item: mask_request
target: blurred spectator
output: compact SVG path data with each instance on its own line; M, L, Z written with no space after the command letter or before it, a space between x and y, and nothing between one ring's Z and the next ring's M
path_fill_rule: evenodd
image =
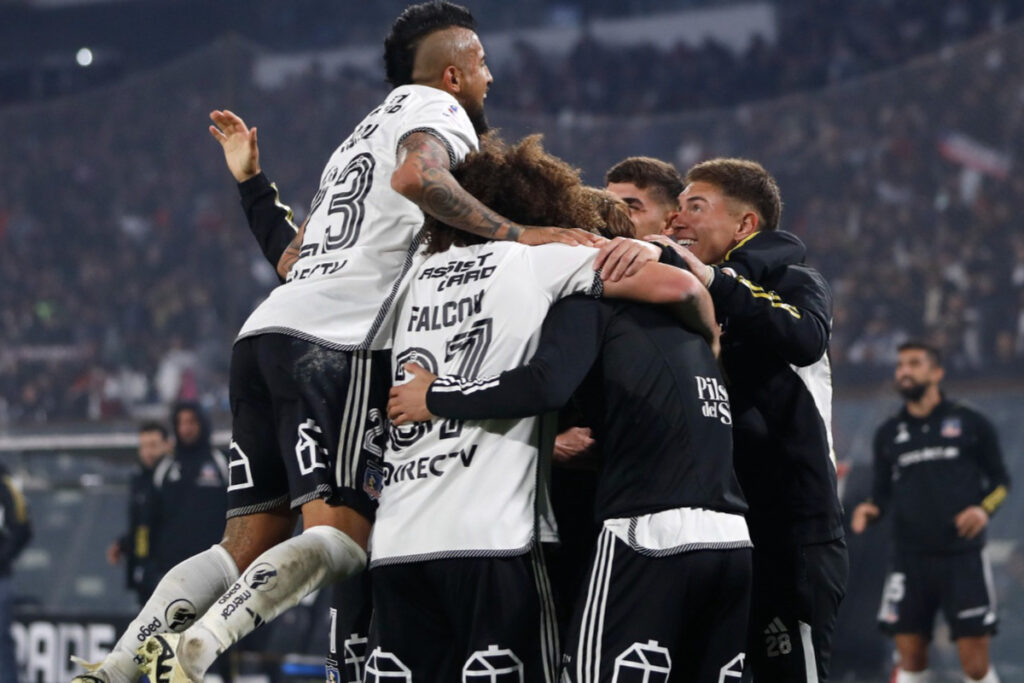
M112 543L107 552L107 560L112 566L124 559L126 566L126 586L137 594L140 605L148 600L152 587L160 579L149 575L151 535L152 521L150 517L154 508L155 493L153 476L155 467L162 458L170 453L173 447L166 428L158 422L147 422L140 425L138 451L139 461L132 474L129 490L128 531Z
M20 491L13 483L5 467L0 463L0 681L18 681L18 676L15 655L15 645L11 633L14 597L11 575L13 562L30 540L32 534L26 502Z
M161 459L156 465L153 476L154 491L147 510L141 511L142 518L150 520L149 560L138 588L139 593L149 595L166 572L181 561L220 542L226 513L226 491L228 480L228 466L226 456L210 444L210 423L199 405L193 402L178 402L173 408L172 417L175 439L173 453Z

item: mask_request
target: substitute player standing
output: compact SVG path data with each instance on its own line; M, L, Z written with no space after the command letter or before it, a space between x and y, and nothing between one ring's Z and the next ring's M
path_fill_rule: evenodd
M872 499L855 507L851 525L853 531L860 534L868 524L884 514L892 515L895 543L892 569L884 587L878 623L893 636L900 658L895 683L919 683L927 680L928 644L932 635L935 614L940 608L956 642L966 683L996 683L999 679L989 660L989 643L998 621L990 567L984 550L987 521L1006 498L1010 482L993 425L977 411L945 397L939 388L944 372L937 349L917 341L901 344L895 374L896 388L905 400L904 408L880 426L874 438L874 483Z
M374 504L362 487L367 461L377 457L381 416L389 380L386 323L404 275L413 264L424 211L496 240L589 242L589 236L554 228L527 231L483 206L460 187L449 172L477 143L477 131L487 129L482 105L491 78L470 12L449 3L433 2L409 7L394 24L384 46L388 78L395 88L332 154L322 174L305 227L297 233L287 224L291 213L276 201L276 191L259 171L256 131L228 112L214 112L211 132L220 143L243 194L263 209L257 237L290 232L296 238L281 258L279 272L289 277L246 321L233 348L230 386L233 421L228 497L229 517L222 542L170 570L108 658L80 681L132 681L139 676L133 658L135 646L155 634L186 628L188 620L171 619L183 602L202 618L188 634L188 661L175 658L176 637L154 638L145 644L154 678L169 670L175 680L198 680L216 654L320 585L362 570ZM306 532L292 539L294 512L301 509Z

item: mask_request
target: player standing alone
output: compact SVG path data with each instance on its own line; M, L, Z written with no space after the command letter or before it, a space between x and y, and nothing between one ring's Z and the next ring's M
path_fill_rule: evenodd
M956 643L966 683L997 683L999 679L989 660L989 642L998 622L990 567L984 551L986 523L1008 494L1009 480L993 425L979 412L946 398L938 388L944 373L937 349L922 342L901 344L895 373L896 387L905 400L904 409L881 425L874 438L874 482L872 499L855 507L851 525L855 534L863 531L868 523L887 513L893 517L895 547L892 569L884 585L878 624L893 636L900 658L895 683L919 683L927 680L927 652L936 613L941 608Z

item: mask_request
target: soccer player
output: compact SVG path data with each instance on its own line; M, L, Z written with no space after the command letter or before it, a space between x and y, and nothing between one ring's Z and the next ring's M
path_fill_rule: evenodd
M367 476L380 466L378 441L389 378L387 322L404 276L413 264L424 212L490 238L539 243L554 241L590 243L590 234L558 228L525 229L482 205L458 185L449 170L477 145L477 132L486 130L483 102L492 79L469 11L444 1L411 6L397 19L385 43L386 72L394 89L332 154L324 170L305 225L298 232L288 225L290 214L259 167L256 131L229 112L213 112L211 134L221 143L261 244L279 243L277 236L291 229L292 240L279 259L279 272L288 278L245 322L232 351L231 392L233 435L230 451L229 516L221 543L171 569L103 664L78 679L85 681L133 681L138 675L133 656L136 645L170 629L172 607L185 599L201 617L185 637L156 636L144 644L154 676L167 669L178 680L198 680L215 656L261 623L270 620L317 587L362 570L375 501L366 493ZM294 510L301 510L305 531L293 539ZM176 657L178 643L186 645L187 658ZM189 624L176 621L176 631Z
M551 429L526 411L509 420L439 420L403 424L391 430L371 558L374 599L374 623L366 676L392 671L408 672L414 680L455 681L501 666L518 672L518 680L555 681L558 651L548 583L538 544L545 539L548 503L545 493L546 463L537 450ZM651 302L678 303L708 330L714 326L709 297L692 298L703 289L689 275L660 264L650 264L618 282L603 282L593 268L598 250L555 245L537 248L481 240L428 220L428 258L413 275L396 321L393 362L396 382L406 379L405 365L414 362L431 370L472 381L515 366L531 354L549 305L571 293L635 298ZM467 160L457 174L463 185L485 203L518 220L585 225L603 225L591 192L583 188L569 165L543 153L535 137L511 147L489 146ZM620 230L631 228L623 206L615 223Z
M832 638L838 607L844 594L848 567L831 434L831 374L828 349L832 316L832 295L820 273L804 264L805 248L795 235L778 230L782 204L776 180L757 162L739 159L713 159L696 165L687 172L679 210L671 225L674 242L665 236L647 238L665 246L665 257L692 271L711 293L718 321L722 324L722 358L733 408L734 463L750 508L747 517L753 544L753 587L748 654L757 683L815 683L827 681Z
M989 643L998 621L990 567L985 552L985 526L1008 494L1009 478L993 426L980 412L945 397L939 386L944 374L938 350L925 343L914 341L901 344L895 375L896 388L906 402L903 409L880 426L874 437L874 482L872 499L856 506L850 527L856 534L884 514L892 515L895 544L891 570L884 587L878 618L882 629L892 635L900 657L895 683L918 683L927 680L928 650L936 612L941 609L956 643L966 683L996 683L999 679L989 661Z
M657 307L572 297L554 305L546 319L536 354L526 366L487 377L497 363L470 374L460 370L441 377L412 363L405 367L416 379L392 389L388 413L400 430L475 421L493 431L506 421L561 407L576 389L576 399L602 447L605 463L598 484L596 511L602 530L573 620L561 681L621 680L718 682L742 675L750 590L750 541L743 515L746 507L732 468L729 398L707 338L717 344L717 329L705 300L704 317L690 317L689 324L701 334L682 328L676 318ZM458 500L490 500L492 488L476 487L483 495L468 494ZM646 265L634 278L642 277L658 266ZM623 283L604 282L607 293ZM467 520L476 520L475 510L465 511ZM495 459L495 452L477 454Z
M635 237L643 238L649 235L659 235L668 230L675 213L679 210L678 197L683 189L683 178L673 165L655 158L639 156L624 159L613 166L605 174L606 189L624 201L629 208L630 217L635 227Z

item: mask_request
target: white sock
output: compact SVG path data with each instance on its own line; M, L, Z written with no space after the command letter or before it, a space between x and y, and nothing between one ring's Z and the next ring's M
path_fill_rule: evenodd
M912 672L906 671L901 668L898 668L896 676L895 683L926 683L928 680L928 671Z
M966 675L964 677L965 683L1000 683L1000 680L993 667L990 665L987 673L980 679L973 679Z
M294 537L274 546L255 559L243 576L228 589L196 624L187 630L178 646L178 659L184 670L197 680L201 680L203 675L219 654L259 626L270 621L299 602L311 592L328 584L357 573L366 566L366 552L345 533L331 526L315 526Z
M102 667L110 676L112 683L134 683L141 675L134 660L136 650L150 635L172 631L179 632L187 628L214 603L217 598L238 578L239 572L230 554L221 545L214 545L210 549L186 559L168 571L155 588L154 592L104 661Z

